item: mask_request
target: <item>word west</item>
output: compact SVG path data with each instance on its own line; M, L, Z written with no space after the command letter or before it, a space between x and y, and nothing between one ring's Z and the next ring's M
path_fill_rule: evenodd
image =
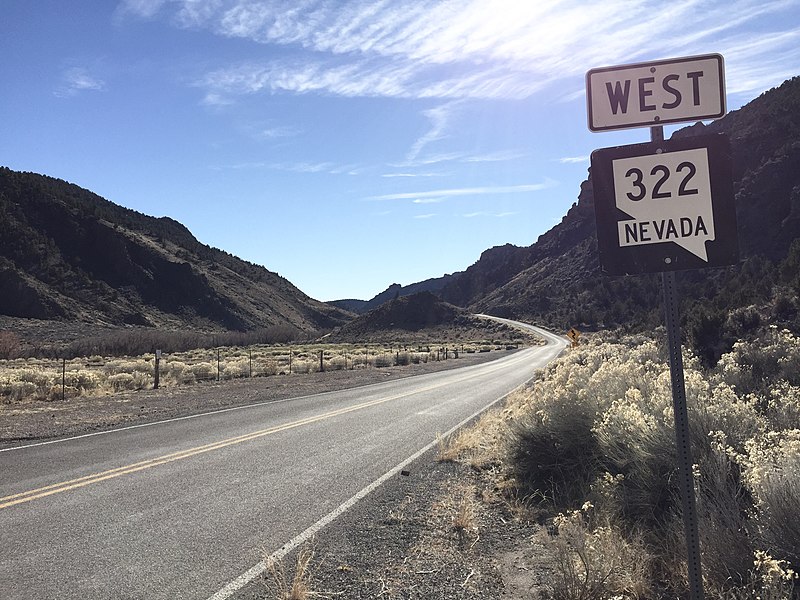
M661 79L659 89L655 88L656 78L652 76L638 78L634 87L635 93L638 99L638 110L642 112L655 111L659 108L669 110L679 107L684 100L684 95L691 97L692 106L700 106L700 80L704 75L703 71L686 72L686 82L681 82L681 75L672 73L667 74ZM623 114L628 112L631 96L632 80L627 79L623 81L606 82L606 88L610 108L613 115L617 115L620 110ZM654 93L663 91L666 95L660 94L659 102L654 101ZM681 83L685 85L678 86Z
M587 92L589 127L591 131L597 131L719 117L725 113L725 102L723 72L723 61L721 55L705 55L696 57L595 69L587 72Z

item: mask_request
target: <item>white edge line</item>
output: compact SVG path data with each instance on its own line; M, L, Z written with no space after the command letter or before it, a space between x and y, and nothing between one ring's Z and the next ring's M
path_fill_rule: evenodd
M430 450L438 443L438 438L403 461L357 493L298 535L293 538L278 550L270 555L267 560L280 560L296 548L310 539L319 531L344 513L366 496L392 477ZM261 574L266 570L266 561L263 559L207 599L210 600L226 600ZM534 375L512 390L502 395L459 423L442 435L443 438L448 437L465 425L530 381Z

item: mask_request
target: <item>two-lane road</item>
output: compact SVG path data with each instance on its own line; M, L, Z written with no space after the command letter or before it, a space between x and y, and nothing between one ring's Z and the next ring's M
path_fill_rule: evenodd
M325 394L268 403L97 435L0 451L0 597L11 599L74 598L79 599L210 598L252 568L263 551L274 552L301 533L326 522L435 440L437 433L446 433L503 397L560 353L567 344L563 338L538 330L548 343L485 364Z

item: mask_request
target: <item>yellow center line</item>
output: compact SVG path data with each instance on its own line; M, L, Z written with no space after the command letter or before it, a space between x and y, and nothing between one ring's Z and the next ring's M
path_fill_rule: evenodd
M147 460L62 482L7 496L0 498L0 510L38 499L145 470L157 466L184 459L288 430L367 408L416 394L433 390L448 384L441 383L424 388L358 404L303 419L184 450ZM473 375L464 379L471 379L479 375Z

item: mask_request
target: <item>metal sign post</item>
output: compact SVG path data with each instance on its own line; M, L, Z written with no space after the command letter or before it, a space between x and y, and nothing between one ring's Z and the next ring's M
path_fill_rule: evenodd
M693 467L681 345L681 336L679 306L674 271L661 272L671 380L674 413L679 485L682 503L687 552L688 580L691 600L700 600L704 598L698 524L693 476ZM651 127L651 142L663 142L663 126Z

